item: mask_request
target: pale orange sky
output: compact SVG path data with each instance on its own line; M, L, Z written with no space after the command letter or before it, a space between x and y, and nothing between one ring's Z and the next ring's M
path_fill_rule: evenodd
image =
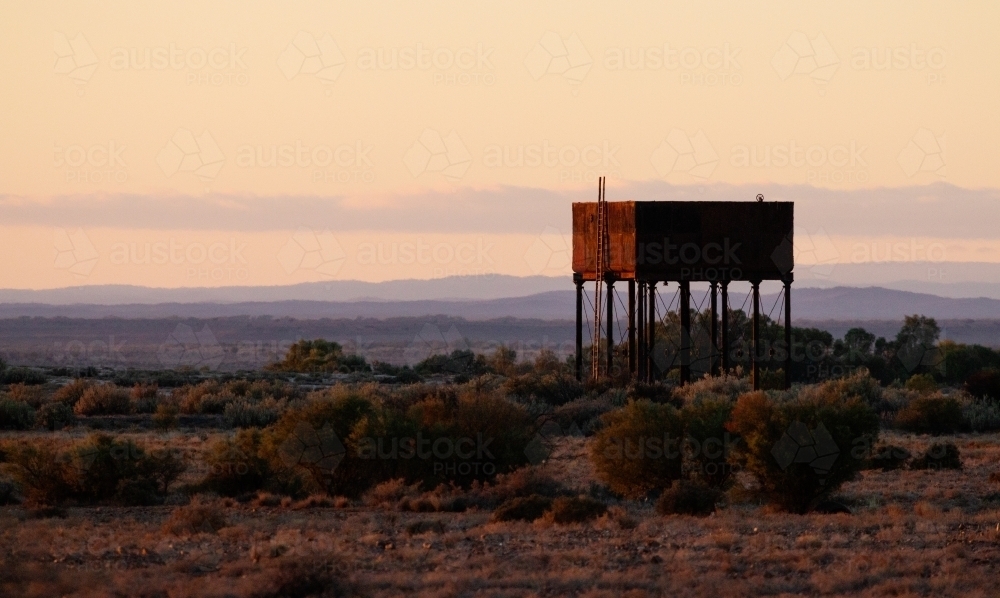
M995 3L866 2L808 3L599 3L261 3L180 1L162 5L32 2L6 6L0 28L3 136L0 146L0 288L37 288L109 283L167 286L295 283L309 280L423 278L466 273L565 274L570 201L593 199L596 176L609 176L609 199L662 198L704 189L714 197L766 188L771 198L811 201L796 224L832 249L800 258L857 262L858 247L900 242L940 246L947 261L1000 261L997 152L1000 97L1000 10ZM878 194L857 194L878 189L898 190L905 204L880 212ZM162 245L182 248L163 264L142 256ZM975 197L967 207L941 211L957 197ZM871 220L876 226L851 226L849 216Z

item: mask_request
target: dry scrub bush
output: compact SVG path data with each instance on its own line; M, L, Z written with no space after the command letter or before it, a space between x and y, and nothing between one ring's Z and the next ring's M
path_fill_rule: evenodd
M951 442L945 443L933 443L923 454L912 461L910 467L916 470L932 470L951 469L958 470L962 469L962 464L959 450L955 444Z
M727 399L734 403L739 396L751 390L749 378L727 375L723 375L714 377L706 375L704 378L683 386L673 388L673 395L685 405L704 400L716 401L720 399Z
M894 426L902 430L922 434L932 434L937 435L958 432L963 426L962 406L957 399L937 393L932 395L922 395L916 398L897 413L894 422Z
M530 522L540 518L549 510L553 502L552 498L534 494L529 496L512 498L504 502L496 508L491 516L491 521L495 522L516 521L526 521Z
M153 384L136 383L130 391L130 398L133 404L135 412L145 414L155 413L158 405L158 387L155 383Z
M533 432L525 409L495 394L469 392L448 399L427 398L401 409L408 401L395 401L395 408L386 407L381 398L365 387L336 386L310 395L308 399L286 410L274 424L262 432L240 431L233 440L222 441L210 455L211 472L204 486L229 495L264 489L287 492L323 492L355 498L380 481L402 478L409 484L421 482L432 488L444 482L467 487L475 481L488 481L497 474L511 471L527 461L523 452ZM467 462L476 459L475 468Z
M204 499L200 497L196 497L190 504L175 508L168 519L161 528L164 533L180 536L192 535L201 533L214 534L227 525L223 510L216 502Z
M542 517L549 522L559 524L581 523L595 519L607 513L607 506L602 502L583 495L574 497L559 497L553 500L550 508Z
M74 406L74 412L79 415L113 415L128 414L133 411L133 405L128 391L109 383L109 384L94 385L85 390Z
M30 405L33 409L38 409L44 404L46 400L44 388L39 386L30 386L23 383L16 383L9 386L7 392L7 398Z
M905 448L889 444L880 444L875 446L870 457L867 459L863 466L864 469L878 469L884 471L890 471L904 468L913 455Z
M87 390L95 385L92 381L82 378L78 378L56 390L52 397L54 401L62 402L72 408L82 397Z
M679 514L684 515L707 516L714 512L718 503L723 498L723 493L719 490L703 483L684 480L676 480L673 485L662 493L656 503L656 511L662 515L670 515Z
M879 432L879 421L873 410L859 396L843 399L835 385L827 384L796 396L772 397L761 391L740 396L726 428L742 438L731 455L733 463L755 477L774 504L784 510L800 513L807 511L854 476L861 467L866 456L864 448L873 446ZM794 431L793 424L800 428L803 424L818 445L828 435L838 452L828 471L816 471L809 462L787 462L783 468L773 453L787 431ZM820 447L829 451L832 447ZM820 426L827 431L822 433Z
M671 405L656 404L646 400L632 401L622 409L610 412L602 417L605 427L596 434L590 453L597 475L615 492L629 498L641 498L667 487L682 475L682 464L679 441L683 438L683 423L680 412Z
M178 419L179 407L173 402L161 402L157 407L152 419L155 427L163 432L177 427L178 423Z

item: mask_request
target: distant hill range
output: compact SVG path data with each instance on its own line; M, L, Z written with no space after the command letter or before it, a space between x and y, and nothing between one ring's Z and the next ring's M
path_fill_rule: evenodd
M486 320L506 317L549 320L573 320L575 307L574 290L552 290L547 292L501 298L425 299L401 301L390 300L395 294L382 294L379 299L351 300L271 300L222 302L196 296L192 300L149 303L141 301L107 304L87 301L86 293L75 303L9 302L0 304L0 318L35 317L102 318L209 318L243 316L265 316L310 319L330 318L334 319L416 317L431 315L443 315L471 320ZM905 315L920 314L940 319L1000 319L1000 300L989 298L954 298L876 287L792 288L792 315L795 320L901 320ZM743 306L747 291L734 286L730 299L734 307ZM776 294L765 293L762 300L764 313L768 313L778 298ZM666 302L674 295L676 285L669 285L660 292ZM694 290L695 302L699 302L705 291ZM37 291L37 293L56 293L56 291ZM407 283L419 281L400 281L399 286Z
M521 297L562 290L570 291L574 288L570 276L534 276L482 275L388 281L376 283L352 280L315 282L278 286L251 286L156 288L127 285L90 285L44 290L0 289L0 304L101 305L291 302L410 302L432 300L488 300ZM877 287L954 298L990 298L1000 300L1000 263L951 262L947 263L915 262L888 262L857 264L837 264L830 266L797 266L795 272L795 289L849 287Z

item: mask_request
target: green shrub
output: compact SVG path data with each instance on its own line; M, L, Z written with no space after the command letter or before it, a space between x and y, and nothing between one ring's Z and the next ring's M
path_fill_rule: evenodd
M671 487L663 491L656 503L656 511L662 515L670 515L679 514L684 515L707 516L714 512L718 503L723 498L723 493L718 489L697 481L678 480L673 483Z
M168 452L155 458L130 440L122 440L103 434L95 434L75 446L71 452L72 462L77 475L77 497L83 501L92 502L109 500L123 504L140 505L154 504L161 491L165 493L169 485L183 470L182 464Z
M936 435L952 433L960 430L963 425L962 407L958 400L952 397L937 394L933 395L922 395L916 398L897 413L894 422L895 427L907 431L920 434L932 434Z
M517 521L533 521L542 517L549 510L553 503L554 499L534 494L526 497L515 497L507 500L495 509L490 520L494 522Z
M911 469L920 470L934 469L935 470L948 469L959 470L963 468L959 450L954 443L949 442L947 443L934 443L919 457L914 459L911 464Z
M929 374L915 374L906 380L905 387L909 390L913 390L923 394L924 393L931 393L938 390L938 386L933 377Z
M607 513L607 506L602 502L586 496L579 496L575 497L558 497L553 500L550 509L544 514L544 518L552 523L561 524L582 523L599 517Z
M162 402L157 407L152 419L155 427L163 432L177 427L178 423L178 417L179 410L178 406L172 402Z
M992 399L970 399L962 402L962 417L965 429L970 431L979 433L986 432L994 432L1000 430L1000 403Z
M622 409L610 412L603 416L604 428L597 433L591 448L590 457L599 478L607 484L612 491L630 498L641 498L668 487L683 474L680 442L683 437L683 423L680 412L671 405L656 404L646 400L632 401Z
M94 382L82 378L78 378L56 390L53 396L54 401L62 402L72 408L75 407L76 403L81 399L85 392L94 386Z
M873 410L858 397L845 399L830 392L805 393L779 401L761 391L740 396L726 427L742 439L731 455L733 463L756 478L762 489L777 507L794 512L805 512L853 477L862 466L865 455L856 450L860 446L872 446L877 438L880 423Z
M886 410L886 405L884 399L884 390L878 380L872 377L866 368L860 368L848 376L828 381L817 386L833 396L845 399L857 398L877 412Z
M584 388L582 383L576 380L575 376L563 372L545 373L532 372L527 374L515 376L507 379L501 387L503 392L509 396L538 399L551 405L560 406L583 396Z
M149 453L129 440L122 440L103 434L96 434L71 446L66 450L58 452L42 443L22 441L14 445L8 458L7 469L23 489L30 502L38 504L58 504L70 500L87 503L106 502L128 505L142 505L155 503L184 470L185 466L182 460L169 451L156 451Z
M30 428L34 425L35 419L35 410L28 404L7 398L0 398L0 429L13 430L25 430Z
M155 413L158 405L158 386L155 384L136 383L132 388L130 392L130 397L136 413L147 414Z
M686 476L716 488L724 488L728 486L733 471L728 462L729 454L737 441L725 426L730 417L735 402L727 397L715 398L698 398L685 405L681 412L685 431L685 440L683 444L683 469Z
M485 357L475 354L469 350L455 350L448 354L438 354L432 355L415 364L413 368L414 372L421 376L438 375L452 375L475 376L486 372L488 370Z
M364 358L354 354L345 354L342 347L339 343L327 341L323 339L301 340L292 345L282 361L268 366L269 370L292 372L341 372L366 371L370 369Z
M79 415L89 416L94 415L118 415L132 413L133 407L128 391L111 384L103 384L90 387L83 394L74 406L74 412Z
M254 492L261 489L278 490L277 477L266 454L264 437L259 429L239 430L234 437L222 439L215 443L204 458L209 473L200 485L204 489L226 496L234 496Z
M559 425L561 430L566 431L571 430L574 426L586 435L592 433L601 426L600 417L612 409L610 402L597 398L581 398L562 405L554 409L551 415L552 419Z
M363 457L360 451L364 437L352 434L359 423L378 414L373 402L355 389L343 387L334 387L313 395L312 400L300 407L287 410L275 424L267 430L268 455L272 462L285 468L299 470L305 473L315 489L323 490L332 495L356 497L378 480L380 472L375 469L387 460L374 461Z
M239 432L235 441L225 441L212 451L213 472L205 481L206 486L227 494L290 486L301 492L326 492L331 495L355 497L381 481L399 478L409 484L422 482L432 487L445 482L467 487L474 482L487 482L528 462L524 451L535 432L526 409L495 394L470 392L459 397L452 393L437 394L420 386L387 396L375 387L336 386L315 394L287 409L262 433ZM265 419L253 420L250 407L230 407L226 415L235 423L265 423ZM255 406L276 407L274 399L266 399ZM427 397L414 403L410 401L419 396Z
M37 423L51 431L64 428L73 425L76 419L73 409L64 403L58 402L51 402L43 405L37 412Z
M232 393L227 390L224 390L218 393L208 393L197 395L197 401L190 410L185 409L186 412L192 413L211 414L215 415L224 414L227 407L239 399Z
M1000 370L990 368L979 370L969 375L964 384L965 390L974 397L984 399L991 399L995 401L1000 401Z
M246 428L263 428L276 422L279 418L282 405L272 398L258 402L253 402L243 399L227 404L223 413L226 424L231 427Z
M48 381L47 377L44 373L37 370L25 367L18 367L0 371L0 383L9 384L43 385Z

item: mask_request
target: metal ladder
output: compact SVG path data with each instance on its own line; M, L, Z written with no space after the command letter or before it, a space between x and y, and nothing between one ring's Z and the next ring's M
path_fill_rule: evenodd
M594 331L592 349L592 376L595 381L600 377L601 363L601 350L600 346L601 330L602 287L606 262L606 238L608 230L605 195L605 177L599 177L599 190L597 206L597 220L595 229L597 234L595 269Z

